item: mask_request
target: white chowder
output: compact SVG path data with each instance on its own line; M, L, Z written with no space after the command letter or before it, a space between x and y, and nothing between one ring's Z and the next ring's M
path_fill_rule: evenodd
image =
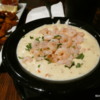
M18 44L17 49L17 56L18 60L24 69L25 69L34 75L41 78L52 80L62 81L63 80L69 80L77 78L86 74L93 70L96 66L100 59L100 49L99 45L97 41L91 34L84 30L80 28L68 25L62 24L52 24L50 25L44 25L31 31L28 33L23 37L21 39Z

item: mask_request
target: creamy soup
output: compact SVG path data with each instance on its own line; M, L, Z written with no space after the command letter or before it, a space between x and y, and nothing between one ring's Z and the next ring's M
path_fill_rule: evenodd
M91 34L84 30L73 26L62 24L53 24L49 25L44 25L36 29L31 31L24 36L23 37L19 42L17 48L17 56L19 61L23 68L24 68L31 73L36 76L39 77L46 79L53 80L59 80L57 81L64 80L68 80L72 79L77 78L84 75L88 73L95 68L100 58L100 49L99 45L97 41Z

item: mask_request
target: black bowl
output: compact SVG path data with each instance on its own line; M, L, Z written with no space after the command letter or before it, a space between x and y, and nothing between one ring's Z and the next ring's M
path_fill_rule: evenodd
M53 81L40 78L36 77L37 76L32 75L22 67L18 61L16 54L16 51L17 45L20 39L26 34L30 31L36 28L45 24L49 24L56 23L59 19L61 22L62 23L66 23L64 22L68 19L64 18L53 18L55 19L47 18L43 18L45 19L41 19L30 22L24 25L17 30L12 34L11 35L6 42L3 49L3 63L6 68L8 72L14 80L18 81L22 85L34 90L37 92L51 93L60 94L69 94L73 92L78 91L86 90L91 88L95 88L99 87L100 83L100 59L95 69L88 74L87 74L82 77L76 79L65 81ZM100 45L100 37L99 33L95 30L95 28L83 22L81 22L74 20L69 19L69 24L75 26L79 27L87 31L93 35L97 40Z

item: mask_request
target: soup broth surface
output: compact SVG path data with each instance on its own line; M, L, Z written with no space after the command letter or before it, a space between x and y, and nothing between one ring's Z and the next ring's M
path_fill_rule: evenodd
M18 60L22 66L22 67L28 71L32 74L38 77L51 80L68 80L77 78L86 74L93 70L96 66L99 61L100 57L100 49L99 45L97 41L91 34L84 30L80 28L68 25L62 24L52 24L48 25L44 25L31 31L21 38L21 39L18 44L17 49L17 56Z

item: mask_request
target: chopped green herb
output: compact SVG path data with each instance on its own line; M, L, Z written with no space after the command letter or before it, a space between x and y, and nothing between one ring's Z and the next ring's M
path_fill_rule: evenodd
M57 48L60 48L62 44L63 43L59 43L58 45L57 43Z
M35 39L36 41L40 42L40 37L39 37Z
M50 50L49 46L47 49L48 50Z
M30 36L30 39L34 39L34 37L32 36Z
M75 65L75 62L72 62L71 66L64 65L66 66L63 67L66 67L70 69L71 67Z
M69 67L66 65L64 65L64 67Z
M22 59L25 57L20 57L20 56L17 58Z
M48 61L48 64L52 63L51 62L49 58L46 58L46 56L44 56L44 59Z
M82 63L77 63L76 68L80 68L82 65Z
M34 56L31 57L34 58Z
M46 55L42 56L44 57L45 60Z
M71 46L74 48L75 48L75 46Z
M54 39L61 39L61 35L56 35L55 34Z
M42 36L42 40L44 41L44 36Z
M26 46L26 50L29 51L31 51L29 50L33 48L32 47L31 43L28 43Z
M82 53L80 54L75 58L79 59L83 59L84 58L84 54Z
M75 65L75 62L72 62L71 67Z
M38 67L39 69L41 65L39 63Z
M42 51L42 48L41 48L38 50Z

